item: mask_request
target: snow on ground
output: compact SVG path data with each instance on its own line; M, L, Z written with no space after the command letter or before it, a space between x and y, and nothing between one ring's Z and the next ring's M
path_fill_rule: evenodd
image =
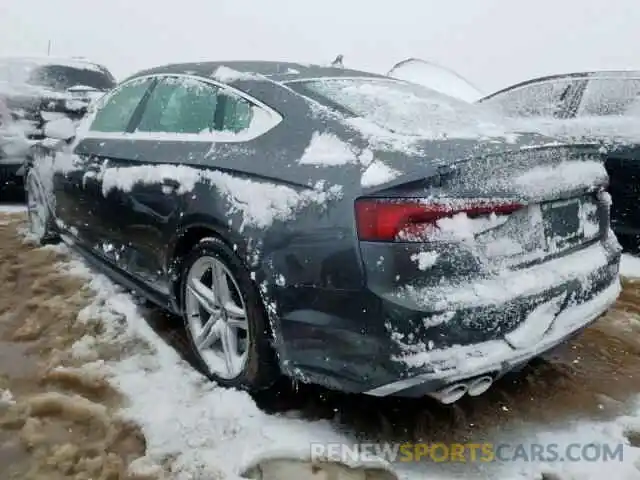
M622 256L620 271L622 276L633 278L640 278L640 257L635 256L628 254Z
M72 274L85 277L97 298L79 316L78 321L102 317L107 327L100 340L145 347L127 349L130 355L111 363L87 365L104 371L130 401L121 414L142 426L148 445L146 462L136 461L136 468L151 470L169 457L174 458L175 479L212 478L236 479L246 466L257 458L276 455L304 458L309 456L312 443L336 442L350 445L356 441L354 433L329 421L306 421L290 413L286 415L269 415L260 410L251 397L245 393L220 388L202 378L149 326L133 297L104 277L89 270L82 261L74 257L64 268ZM504 463L424 463L399 463L392 466L401 480L480 478L499 480L540 480L542 472L556 472L562 480L596 480L608 476L621 480L640 479L640 449L630 445L625 434L628 429L637 430L640 426L640 405L631 405L626 416L608 421L591 421L572 419L551 425L521 423L506 430L484 431L483 436L492 442L512 445L522 444L530 449L534 444L557 445L558 451L572 444L625 444L622 461L564 462L543 463L523 460ZM640 258L624 255L621 269L623 275L640 277ZM73 351L80 357L96 342L96 338L86 337L74 346ZM5 205L0 208L2 212L23 212L26 207L19 205Z
M107 327L101 340L135 345L146 344L147 348L129 349L131 355L118 361L97 366L107 371L113 382L130 399L122 414L138 423L145 433L148 444L146 463L138 466L148 469L169 457L174 458L175 479L212 478L236 479L243 468L257 458L272 454L308 458L311 442L338 442L350 444L355 441L354 435L329 421L307 421L291 415L268 415L260 410L250 396L242 392L223 389L205 380L151 329L133 298L103 276L92 272L77 258L65 267L71 274L85 276L96 295L96 300L79 315L79 321L98 317L104 319ZM552 426L523 424L508 431L483 432L486 438L495 443L504 442L515 446L518 442L529 446L534 443L557 444L559 451L573 443L625 443L623 460L618 462L559 462L549 465L528 461L501 463L404 463L393 466L400 480L480 478L501 480L524 479L541 479L541 472L559 472L561 480L615 478L621 480L640 479L640 449L629 446L625 436L626 429L640 426L640 408L633 408L634 415L606 422L584 421L570 421ZM73 347L78 356L97 340L86 337Z
M17 204L0 204L0 213L22 213L26 211L26 207L25 205Z

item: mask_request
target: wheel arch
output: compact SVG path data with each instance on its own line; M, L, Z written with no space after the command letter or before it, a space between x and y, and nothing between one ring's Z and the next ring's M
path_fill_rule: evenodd
M182 223L168 245L166 262L168 275L171 280L170 289L180 313L183 309L181 298L181 280L182 262L184 258L192 248L205 238L213 237L221 241L237 254L247 267L246 259L248 240L238 232L234 232L221 222L212 218L197 216ZM254 286L262 304L263 313L267 319L266 326L274 344L274 350L279 359L283 354L282 349L283 344L279 328L279 318L267 308L268 303L264 293L254 279Z
M166 252L165 264L167 272L171 281L171 291L177 304L181 309L180 280L180 273L183 258L189 253L189 251L203 239L209 237L214 237L222 241L230 248L235 251L234 245L236 245L234 236L231 231L220 222L212 218L202 217L198 216L184 221L176 230L174 234L169 240Z

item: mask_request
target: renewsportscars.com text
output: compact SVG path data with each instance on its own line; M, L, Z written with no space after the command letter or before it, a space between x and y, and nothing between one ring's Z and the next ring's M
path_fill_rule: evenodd
M487 463L494 462L541 462L545 463L562 462L622 462L624 457L624 444L611 444L595 443L573 443L565 444L551 443L541 444L537 443L527 444L492 443L423 443L383 444L364 443L353 445L334 443L315 443L311 445L311 458L316 459L327 458L349 462L364 458L377 457L392 462L419 462L423 461L468 463L477 462Z

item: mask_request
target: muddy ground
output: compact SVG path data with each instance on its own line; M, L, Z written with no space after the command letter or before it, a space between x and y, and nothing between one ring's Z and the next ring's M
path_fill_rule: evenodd
M81 279L64 274L57 265L66 256L57 249L41 249L25 241L19 231L24 222L23 214L0 215L0 479L41 479L114 480L136 478L126 473L129 463L145 454L145 439L136 426L117 420L115 413L125 400L102 378L78 374L79 363L66 352L74 341L101 328L99 320L82 324L76 321L77 313L91 301L91 294ZM460 442L472 435L476 441L486 429L501 424L516 426L523 421L546 422L576 417L605 418L620 414L631 396L640 392L640 322L640 281L624 280L624 290L615 309L571 344L528 367L520 375L504 379L483 396L464 400L448 408L429 400L410 400L378 399L337 394L313 387L301 387L295 393L286 380L256 399L263 409L274 412L297 409L310 418L330 418L370 439L444 441ZM181 352L184 339L174 320L155 310L149 313L149 323ZM95 359L110 359L119 354L117 345L95 349ZM640 435L630 435L632 443L640 442ZM1 394L7 388L13 395Z

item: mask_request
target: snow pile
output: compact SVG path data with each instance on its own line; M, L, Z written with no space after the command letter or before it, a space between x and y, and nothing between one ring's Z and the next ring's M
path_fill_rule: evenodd
M211 76L214 79L219 81L223 83L232 83L236 81L247 80L255 80L262 77L257 74L237 71L229 67L223 65L219 66Z
M417 263L419 270L425 271L432 267L436 262L439 256L439 253L430 251L424 251L411 255L411 260Z
M50 56L34 56L30 57L0 57L0 64L8 62L17 61L25 65L26 70L40 66L63 66L78 69L90 70L102 73L100 65L78 58L73 58Z
M510 301L514 298L527 297L552 288L575 278L583 283L594 271L608 264L607 253L602 245L597 244L572 254L522 270L502 270L496 275L462 284L455 283L449 284L444 283L435 287L420 287L410 286L402 287L399 296L406 295L416 304L434 311L447 309L499 305Z
M68 270L71 274L87 277L90 288L97 294L94 302L79 314L79 319L103 318L106 330L100 338L86 337L73 347L76 352L86 351L89 346L104 340L132 346L145 344L145 348L129 349L131 356L103 365L112 381L131 401L121 414L141 425L147 440L147 464L161 464L167 458L172 457L174 478L178 480L198 478L223 478L236 479L246 466L254 463L256 458L272 458L275 453L291 458L309 458L313 442L333 442L351 444L355 440L338 432L326 421L311 422L268 415L259 410L249 395L243 392L223 389L205 380L152 330L141 315L138 307L130 296L102 275L95 276L80 263L75 261ZM135 465L144 470L146 465Z
M367 188L383 184L392 181L402 173L390 167L384 163L378 160L374 160L364 171L361 177L361 186Z
M24 205L10 204L0 204L0 212L4 214L15 214L22 213L26 212L26 206Z
M176 194L182 194L190 192L194 189L196 184L203 176L203 171L196 168L179 165L139 165L141 166L120 167L108 168L104 170L102 177L102 192L105 197L110 191L116 189L129 194L136 184L147 185L160 184L165 180L171 180L177 182L179 186Z
M640 258L629 254L622 255L622 258L620 268L620 275L625 277L632 278L640 278Z
M319 182L310 190L299 191L287 186L255 181L237 177L217 171L200 169L183 165L141 165L143 166L105 168L102 179L102 189L105 196L113 189L130 192L136 184L150 185L160 184L167 178L178 184L177 194L183 194L194 191L197 183L207 183L217 189L230 203L227 214L242 213L243 221L240 230L248 226L264 229L277 220L285 220L291 217L297 209L310 204L323 204L327 201L342 195L342 187L338 185L328 186L323 182Z
M556 195L562 192L573 191L607 183L608 175L603 163L595 160L586 160L584 161L563 161L556 165L545 165L533 168L515 178L514 183L518 188L519 192L535 197L547 197Z
M471 103L480 99L483 95L479 90L458 74L453 71L434 63L418 59L413 58L397 63L387 74L388 76L402 80L418 84L449 96Z
M335 166L358 162L358 158L350 145L342 141L335 134L314 132L310 142L299 161L301 165Z
M0 407L11 405L15 404L14 396L10 390L2 389L0 389Z
M433 235L440 240L473 240L477 234L493 229L507 222L508 218L504 216L499 216L493 213L484 217L475 218L471 218L465 213L459 213L450 217L442 218L437 221L438 230Z

